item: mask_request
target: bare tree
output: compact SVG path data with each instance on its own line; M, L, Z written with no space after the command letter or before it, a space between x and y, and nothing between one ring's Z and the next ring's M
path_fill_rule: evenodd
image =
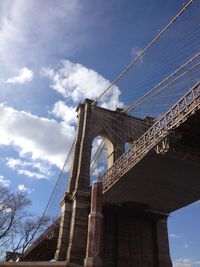
M23 192L19 192L13 193L6 187L0 187L0 240L8 236L12 229L17 227L18 222L24 218L28 215L27 211L24 209L31 204L31 202Z
M31 203L26 194L22 192L11 192L9 188L5 187L0 187L0 254L4 253L9 250L9 259L18 251L21 255L22 260L25 251L34 241L38 236L42 232L48 227L50 222L50 218L46 216L34 217L27 209Z
M11 258L13 253L21 251L20 252L20 259L22 262L24 254L27 248L36 240L38 236L46 230L49 225L50 221L50 218L46 216L43 216L35 218L28 217L24 220L21 221L19 226L18 228L18 232L12 233L12 252L10 256Z

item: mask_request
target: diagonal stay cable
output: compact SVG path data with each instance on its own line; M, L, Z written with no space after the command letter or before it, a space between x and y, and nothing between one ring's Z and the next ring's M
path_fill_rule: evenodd
M156 36L153 39L136 57L132 62L123 70L122 71L100 95L96 98L92 104L98 103L96 102L109 91L113 86L117 82L128 72L130 68L136 64L142 57L156 42L171 26L188 8L195 0L190 0L178 13Z
M42 215L42 219L44 217L51 201L56 190L61 178L67 163L74 148L76 138L75 137L70 148L69 153L68 153L62 168L59 175L53 190L47 203L44 211Z
M76 138L73 141L68 154L66 158L62 168L60 172L59 176L52 192L48 201L40 219L38 223L38 225L35 230L32 234L32 236L35 236L37 233L39 229L40 224L43 219L44 218L50 203L52 199L58 185L64 171L65 167L72 152L74 147Z
M176 74L184 68L191 63L200 56L200 52L198 52L195 56L190 59L185 63L168 76L153 88L140 98L136 101L133 103L128 107L121 112L126 113L128 113L129 112L140 105L145 102L151 97L152 97L151 93L153 93L157 88L166 82ZM170 83L166 85L153 94L153 95L156 94L164 88L170 84ZM184 73L185 74L187 74L188 71L190 71L190 69ZM191 67L191 71L193 68L195 67ZM181 76L182 75L178 76L181 77ZM174 82L176 80L175 78Z
M122 127L118 126L116 122L114 125L113 123L113 131L115 131L116 136L120 136L120 133L118 132L122 132L124 137L124 135L131 137L132 139L133 135L128 132ZM140 124L142 125L137 126L137 128L130 127L132 128L130 128L133 134L134 131L135 136L140 136L140 134L143 134L146 130L147 129L143 130L142 129L141 127L144 125ZM107 118L101 114L98 115L103 119L105 123L109 124L111 120L113 120L117 122L117 119L115 118ZM152 125L151 123L150 126ZM110 128L111 130L111 127Z
M101 154L101 153L105 147L104 141L102 140L99 146L98 147L98 148L94 156L92 161L91 162L90 172L93 172L93 170L97 161L99 158ZM95 156L95 160L94 158Z

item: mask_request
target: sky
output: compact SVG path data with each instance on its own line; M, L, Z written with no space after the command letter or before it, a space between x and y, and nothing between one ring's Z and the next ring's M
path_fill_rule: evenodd
M117 74L134 58L183 6L186 1L139 0L83 0L0 0L0 142L0 184L28 194L33 203L31 209L33 213L38 214L42 213L52 191L69 150L76 131L76 114L75 110L78 104L86 98L95 98L106 88ZM169 234L171 254L175 267L200 267L200 234L199 230L200 210L200 201L192 205L171 214L169 218ZM115 106L120 106L125 102L122 88L115 86ZM112 93L104 99L104 106L108 107L112 101Z

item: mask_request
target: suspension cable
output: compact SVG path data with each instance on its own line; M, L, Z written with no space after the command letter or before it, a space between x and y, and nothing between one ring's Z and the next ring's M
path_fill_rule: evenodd
M198 53L181 66L168 76L158 84L149 91L144 95L140 98L138 99L134 102L128 107L126 108L121 112L126 113L127 113L131 111L140 105L145 102L151 97L152 97L151 93L152 93L160 86L171 78L181 70L185 67L191 63L197 58L200 56L200 52L198 52ZM157 92L154 93L153 96L170 84L170 83L163 87ZM197 65L195 65L191 68L192 69ZM185 75L190 69L189 70L184 73ZM176 77L175 81L177 79ZM182 75L179 76L182 76L183 74Z
M62 168L59 175L56 183L53 190L47 203L44 211L42 215L42 219L44 217L51 201L56 190L61 178L67 163L70 156L74 148L76 138L75 137L70 148L69 153L68 153Z
M97 161L99 158L99 157L105 146L104 142L102 139L101 142L96 151L91 161L90 173L91 171L92 173L94 166L95 168L95 165Z
M195 0L190 0L178 13L163 29L159 32L147 46L141 51L127 67L123 70L119 74L103 92L93 101L92 105L93 105L112 88L114 84L120 80L129 70L129 69L137 63L142 57L156 42L171 26L188 8Z

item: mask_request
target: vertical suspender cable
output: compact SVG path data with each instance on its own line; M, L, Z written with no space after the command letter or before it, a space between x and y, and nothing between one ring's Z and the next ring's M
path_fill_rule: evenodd
M93 105L103 96L113 87L113 85L121 79L123 75L127 73L131 67L135 65L142 57L154 44L172 25L187 9L195 0L190 0L178 13L167 25L167 26L162 29L153 39L136 57L113 81L111 83L94 101L92 104Z

